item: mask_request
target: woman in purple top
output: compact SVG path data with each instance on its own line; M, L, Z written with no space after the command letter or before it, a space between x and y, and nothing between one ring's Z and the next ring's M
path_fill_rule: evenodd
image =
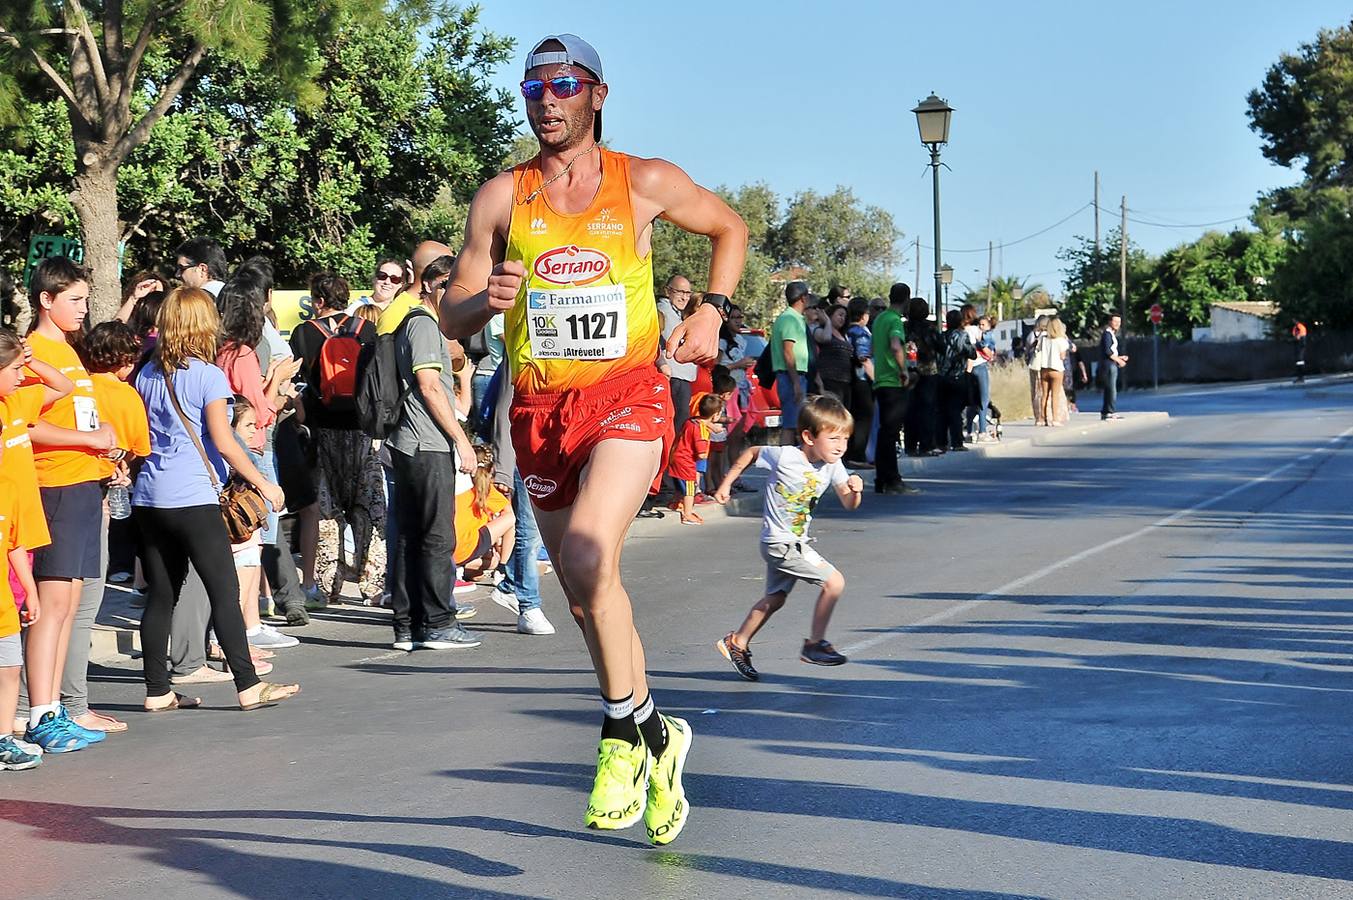
M200 699L174 694L169 681L168 660L170 624L190 563L199 574L207 592L216 634L233 675L241 709L252 709L293 696L300 691L299 685L261 683L252 663L238 600L238 583L229 541L212 478L192 436L201 442L219 483L225 483L228 465L261 491L274 510L284 507L283 491L260 474L247 452L234 439L228 410L233 394L222 371L214 365L221 326L212 296L199 289L179 288L165 298L157 319L159 333L154 353L136 377L135 386L146 404L151 434L151 451L137 478L132 497L134 516L143 539L143 563L150 588L141 628L147 710L160 711L200 705Z

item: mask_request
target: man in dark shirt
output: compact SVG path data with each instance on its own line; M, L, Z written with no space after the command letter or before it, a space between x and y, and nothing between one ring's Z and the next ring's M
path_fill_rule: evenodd
M1100 375L1102 381L1103 399L1101 414L1101 420L1122 418L1116 411L1116 398L1119 369L1127 365L1128 357L1119 353L1118 332L1121 326L1121 317L1115 314L1108 318L1101 340L1100 349L1101 354Z

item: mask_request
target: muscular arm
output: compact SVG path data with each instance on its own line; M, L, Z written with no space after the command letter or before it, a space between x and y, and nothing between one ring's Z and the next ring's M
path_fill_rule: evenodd
M472 202L467 221L463 248L457 257L445 291L439 303L439 325L444 336L451 339L467 338L481 330L500 309L490 308L488 288L496 267L504 262L507 236L510 225L513 183L511 172L504 172L487 182L479 191Z
M660 217L691 233L708 236L712 242L708 291L732 297L743 270L747 248L748 229L742 219L716 194L694 183L682 169L662 159L634 159L631 168L631 184L637 220L650 222ZM717 310L703 305L682 322L672 334L668 348L669 355L679 362L706 362L716 358L718 332L722 319ZM646 244L652 239L650 230L641 243ZM637 249L642 253L648 248L638 245Z

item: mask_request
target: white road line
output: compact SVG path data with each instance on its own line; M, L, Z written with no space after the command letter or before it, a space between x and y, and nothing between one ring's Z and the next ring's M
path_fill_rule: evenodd
M1279 476L1315 454L1331 452L1329 448L1353 434L1353 426L1328 441L1326 446L1274 469L1267 473L1235 486L1222 493L1188 508L1176 512L1129 533L1084 550L1007 583L989 592L947 608L913 623L898 626L842 648L840 652L850 655L878 646L912 629L938 623L962 614L986 602L1009 595L1032 583L1091 557L1129 542L1153 531L1168 527L1180 520L1218 504L1241 492Z

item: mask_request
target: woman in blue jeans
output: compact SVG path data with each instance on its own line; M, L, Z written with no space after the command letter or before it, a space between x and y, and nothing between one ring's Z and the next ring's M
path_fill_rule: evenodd
M964 326L978 354L971 371L976 387L975 405L969 406L964 425L964 431L972 435L974 418L978 424L975 440L980 441L987 440L988 418L988 409L990 401L990 361L995 357L995 342L988 336L993 327L992 320L987 316L980 316L975 323Z

